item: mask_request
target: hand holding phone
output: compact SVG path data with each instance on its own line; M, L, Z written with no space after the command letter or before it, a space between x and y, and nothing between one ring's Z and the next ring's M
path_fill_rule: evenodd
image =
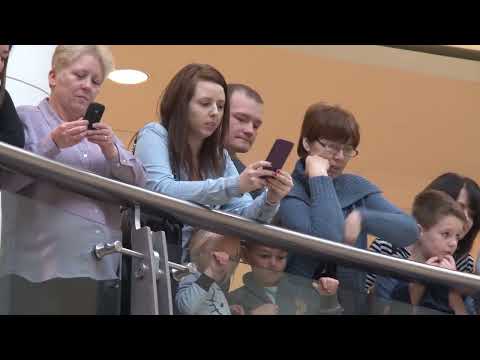
M272 175L262 175L265 174L271 174L271 171L275 172L282 168L288 157L294 144L286 140L278 139L275 142L266 160L267 161L262 161L249 165L240 175L240 188L242 193L259 189L267 185L267 179L272 178ZM266 162L270 162L271 166L267 166Z
M274 171L281 170L284 165L292 149L294 144L292 142L282 139L277 139L274 144L266 160L271 163L271 167L267 169Z
M88 107L85 116L83 118L89 122L88 129L90 130L94 130L93 125L94 123L98 123L101 119L105 109L105 106L102 104L94 102L92 102Z

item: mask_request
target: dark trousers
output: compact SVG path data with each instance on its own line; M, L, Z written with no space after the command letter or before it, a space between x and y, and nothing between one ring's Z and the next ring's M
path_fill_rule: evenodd
M0 278L0 314L23 315L118 315L120 311L120 282L116 280L97 281L89 278L79 278L65 279L61 278L53 279L40 283L33 283L16 275L8 275Z

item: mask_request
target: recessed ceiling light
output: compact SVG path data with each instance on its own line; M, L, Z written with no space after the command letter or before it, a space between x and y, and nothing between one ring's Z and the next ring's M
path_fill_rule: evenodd
M109 79L115 82L122 84L136 84L144 82L148 79L148 75L141 71L129 69L120 69L111 72L108 76Z

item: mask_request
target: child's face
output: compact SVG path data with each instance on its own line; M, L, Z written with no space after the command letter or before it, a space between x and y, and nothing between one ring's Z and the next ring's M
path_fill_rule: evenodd
M246 259L252 268L253 275L257 282L261 283L264 286L275 286L281 278L286 267L288 253L284 250L260 245L253 245L246 249L245 256L246 254Z
M421 230L420 239L419 239L423 255L427 259L436 256L443 258L447 255L453 255L457 247L459 239L463 233L464 224L461 220L454 216L449 215L441 218L439 222L427 230L423 229Z

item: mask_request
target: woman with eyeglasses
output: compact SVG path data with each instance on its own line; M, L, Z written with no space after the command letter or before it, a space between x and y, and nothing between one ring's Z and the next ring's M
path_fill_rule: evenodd
M418 230L414 219L386 200L379 188L364 178L354 174L344 174L344 170L352 158L358 155L358 148L360 141L359 125L352 114L338 106L333 106L322 103L315 103L308 108L304 117L297 150L299 157L292 176L294 183L293 189L282 201L278 216L279 225L295 231L363 249L367 249L367 234L388 238L398 246L407 246L416 240ZM355 269L338 266L335 271L340 284L339 297L346 314L358 314L366 311L365 273ZM290 252L289 256L287 272L309 278L316 278L332 274L326 274L325 258Z

